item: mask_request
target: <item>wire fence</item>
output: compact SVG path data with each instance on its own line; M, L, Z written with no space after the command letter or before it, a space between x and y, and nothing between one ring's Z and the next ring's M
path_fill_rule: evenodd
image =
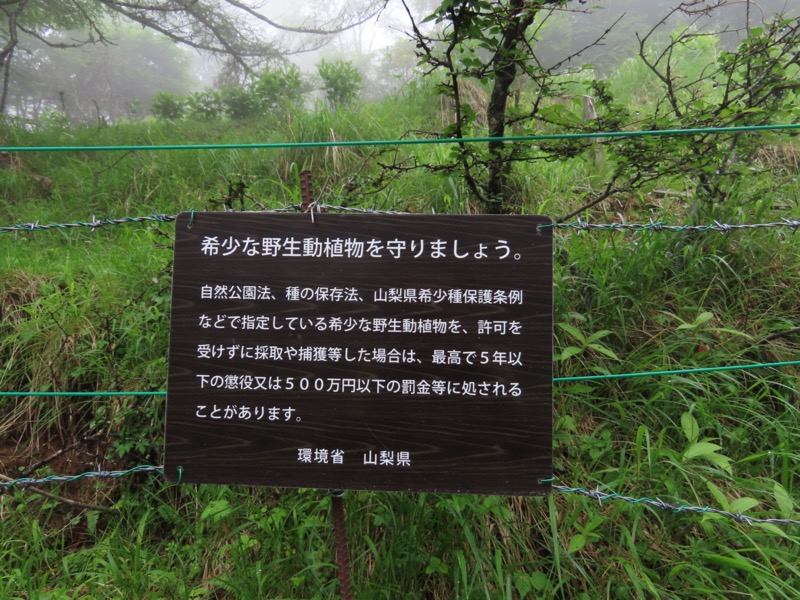
M676 513L713 514L728 518L750 526L766 524L800 525L800 520L785 518L759 518L706 506L702 507L683 504L672 504L657 498L653 499L645 497L637 498L615 493L602 492L598 488L594 490L588 490L583 488L554 485L553 490L566 494L577 494L596 500L601 504L607 501L618 501L649 506L655 508Z
M2 146L0 152L74 152L155 151L312 148L331 147L487 143L496 141L530 143L545 141L632 137L679 136L799 129L799 123L753 126L635 131L598 132L499 137L448 138L266 143L178 145L39 146ZM610 232L656 233L665 232L728 232L762 229L784 229L796 232L800 225L800 219L785 218L779 221L759 223L722 223L717 221L704 225L670 224L659 221L644 223L594 223L580 219L567 223L540 224L540 229ZM678 514L714 514L749 526L768 525L800 525L800 520L788 518L761 518L711 507L667 502L658 498L626 496L622 494L561 485L553 483L552 490L564 494L580 495L601 503L614 501L641 505ZM33 222L0 227L0 234L88 228L92 231L109 226L148 222L165 223L176 221L177 214L153 214L141 216L97 219L93 216L90 220L44 224ZM101 470L72 475L52 475L40 478L3 479L0 483L0 491L92 479L119 479L141 473L163 473L163 466L139 465L126 470ZM704 373L800 365L800 361L777 362L657 371L552 378L554 382L571 382ZM151 391L62 392L54 391L2 391L0 396L165 396L167 391ZM404 214L397 212L314 203L310 206L290 205L262 212L316 211L320 210L359 213ZM555 482L554 478L542 482Z
M557 223L538 225L540 229L552 228L560 230L571 229L582 231L667 232L681 232L692 231L701 233L714 231L724 233L741 230L788 228L795 232L800 228L800 220L784 218L780 221L763 223L751 223L729 224L716 221L710 224L702 225L671 225L659 221L642 224L618 222L612 223L595 223L579 220L568 223Z
M163 223L170 222L176 220L177 215L161 215L156 214L136 217L125 217L117 219L95 219L94 217L88 221L79 221L64 223L38 224L38 222L24 223L8 226L0 227L0 233L25 232L55 230L66 230L78 228L90 228L93 230L106 226L139 223L151 221Z
M715 232L726 233L735 231L765 229L786 229L796 232L800 226L800 219L785 218L779 221L756 223L739 223L733 224L716 221L712 223L699 225L681 224L669 224L659 221L647 223L626 223L622 222L604 223L593 223L579 219L568 223L553 223L537 225L537 229L619 232L685 232L690 231L702 233L707 232ZM106 218L98 219L94 217L87 221L78 221L59 223L42 224L38 222L20 223L14 225L0 226L0 234L19 232L35 232L53 230L68 230L80 228L98 229L103 227L147 222L168 223L177 220L177 214L153 214L141 216L128 216L120 218ZM283 213L297 211L321 210L368 214L381 214L412 215L410 213L349 207L315 203L308 208L298 205L289 205L274 209L253 212L260 213Z
M800 520L788 518L766 517L755 517L707 506L696 506L682 503L678 504L670 503L658 498L633 497L613 492L604 492L597 488L593 490L554 484L552 490L559 493L581 495L597 501L602 505L603 502L616 501L642 505L674 513L702 514L712 514L727 518L749 526L755 526L763 524L782 525L800 525ZM82 480L107 478L118 479L140 473L163 473L163 466L140 465L126 470L84 472L76 475L52 475L41 478L26 477L8 481L0 481L0 490L10 490L15 487L21 488L39 486L56 483L70 483ZM555 478L540 481L546 483L555 481Z

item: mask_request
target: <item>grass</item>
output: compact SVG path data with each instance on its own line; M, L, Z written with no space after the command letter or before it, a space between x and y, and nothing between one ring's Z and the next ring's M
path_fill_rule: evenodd
M745 526L712 514L671 514L646 505L595 501L575 493L541 498L423 494L348 492L345 499L356 598L623 598L796 598L800 589L800 527ZM157 476L139 474L120 481L84 481L46 489L92 506L82 509L17 489L0 498L1 597L34 599L91 598L335 598L338 593L329 497L325 491L170 485ZM797 291L800 277L800 238L777 229L718 234L566 232L556 233L555 288L555 367L557 376L683 368L798 359ZM554 461L558 483L768 517L798 518L800 433L796 370L763 370L558 384L554 396ZM150 223L90 229L0 235L0 390L157 390L165 389L173 225ZM468 212L474 209L462 182L451 175L424 173L395 179L383 189L368 186L383 155L360 149L99 154L25 154L15 167L0 169L1 223L51 222L216 208L230 178L243 178L253 199L270 208L297 201L297 171L310 167L326 200L394 210ZM162 398L20 398L0 398L1 471L12 478L42 459L52 458L35 476L160 462L163 426ZM358 111L299 115L290 122L245 125L147 122L53 131L4 130L6 144L112 144L396 138L436 120L435 103L415 95ZM512 178L528 213L565 214L580 204L574 190L596 189L609 167L580 156L557 163L531 162ZM793 215L798 189L791 163L781 159L781 176L744 179L726 205L713 208L720 221L773 221ZM691 219L686 201L660 198L645 191L589 214L596 220L653 218L675 223ZM398 156L432 163L447 156L443 146L398 149ZM782 156L795 156L791 140L769 138ZM656 185L685 192L687 183L668 179Z

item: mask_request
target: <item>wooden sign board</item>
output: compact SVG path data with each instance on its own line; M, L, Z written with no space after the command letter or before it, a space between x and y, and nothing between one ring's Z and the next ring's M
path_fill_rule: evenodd
M550 220L534 216L349 215L250 213L185 213L177 218L166 429L165 472L171 481L321 488L527 495L548 493L552 467L552 228L537 228Z

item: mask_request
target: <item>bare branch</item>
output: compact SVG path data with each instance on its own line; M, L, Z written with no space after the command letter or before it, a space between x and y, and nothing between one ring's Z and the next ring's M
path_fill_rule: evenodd
M386 7L388 0L384 0L378 3L378 8L366 14L356 18L356 20L347 24L329 29L312 26L291 26L282 24L275 21L253 8L238 0L222 0L227 4L246 12L260 21L265 23L276 29L293 33L299 33L319 35L334 35L349 30L362 24L380 14Z
M27 478L40 468L47 465L57 458L83 444L95 440L97 436L88 436L82 438L71 444L57 451L48 457L39 461L30 467L26 468L24 472L20 474L20 478Z
M606 187L603 191L596 195L588 202L579 208L557 219L555 223L562 223L577 216L607 199L621 190L615 185L615 181L613 179L607 183Z
M550 71L557 71L561 69L577 58L581 57L589 50L598 46L602 46L605 39L622 20L625 16L624 12L596 38L571 54L560 60L549 68ZM533 55L532 47L530 50Z
M225 54L230 56L248 72L251 68L251 61L260 62L274 55L276 51L270 45L250 42L240 33L245 29L244 25L228 19L221 19L218 12L210 11L196 0L184 5L166 10L137 2L121 2L117 0L97 0L109 9L141 25L164 35L174 41L196 49L203 50L217 54Z
M25 27L21 25L17 25L18 30L40 41L50 48L57 49L64 49L77 48L92 44L96 42L95 40L76 40L72 42L56 42L41 35L37 32Z
M98 43L109 44L111 42L107 39L95 20L85 10L76 0L71 0L76 9L82 14L90 29L90 36L92 33L98 35Z

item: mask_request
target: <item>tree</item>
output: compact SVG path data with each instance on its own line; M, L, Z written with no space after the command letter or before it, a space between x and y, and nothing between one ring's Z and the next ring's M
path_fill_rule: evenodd
M537 59L534 50L537 31L554 9L561 9L567 4L566 0L504 0L499 2L484 0L445 0L423 23L432 22L439 26L438 32L425 35L407 7L420 59L428 74L441 73L440 93L452 100L455 121L440 134L449 137L464 138L476 121L475 109L464 99L464 89L469 85L488 85L490 91L484 117L488 135L495 138L505 137L508 128L534 120L542 107L541 99L547 95L557 93L553 78L572 57L567 57L545 69ZM460 169L471 192L489 213L503 213L516 211L513 195L506 184L513 162L527 159L526 148L497 140L489 143L485 152L473 146L459 144L449 169ZM508 111L515 81L520 74L524 74L537 85L543 93L526 112Z
M710 128L796 121L800 88L800 19L777 16L757 26L755 2L729 3L722 0L676 0L663 18L638 37L638 63L650 76L650 83L658 99L653 112L635 116L615 98L606 81L583 77L570 65L608 37L616 22L611 22L593 39L559 57L543 61L536 42L554 13L579 18L587 12L578 5L559 0L444 0L425 21L411 23L418 55L427 75L439 78L439 92L452 102L454 121L435 136L459 138L487 134L493 138L550 132L583 133L636 129ZM660 178L678 175L694 177L698 197L707 205L723 202L738 176L751 165L759 144L750 134L732 133L668 138L633 137L600 142L590 138L543 142L535 146L492 140L485 148L461 143L453 148L450 163L424 166L434 171L461 172L470 191L486 212L514 212L520 207L509 179L515 164L537 160L556 160L578 156L592 144L602 144L611 176L571 217L617 193L638 190ZM726 51L722 46L714 48L715 61L695 67L686 53L700 44L720 43L721 35L743 37L740 47ZM598 110L593 120L586 120L569 108L573 97L589 93ZM742 3L746 15L738 31L718 14ZM489 90L485 103L468 103L466 93L470 88ZM668 24L684 23L670 36ZM431 34L422 30L431 23L438 27ZM522 94L521 75L531 93Z
M0 70L3 74L3 93L0 99L0 112L4 112L7 97L11 62L20 47L35 39L54 49L73 47L96 43L109 44L108 28L111 18L139 24L185 46L227 57L246 75L255 68L286 53L320 45L336 34L362 23L378 14L388 0L366 0L353 9L347 8L327 16L325 23L310 19L296 25L281 23L268 16L260 0L0 0L0 13L6 17L5 23L0 23ZM289 48L284 40L273 37L275 32L299 34L306 36L300 43L300 47ZM66 32L78 32L78 36L66 40L57 34Z
M115 120L135 115L150 104L156 91L180 93L189 90L191 83L188 52L181 50L177 45L150 31L133 25L124 25L109 31L115 40L114 44L94 44L59 50L54 50L39 40L30 40L25 50L19 52L11 70L10 80L11 84L7 100L10 111L19 116L35 118L45 110L52 109L62 112L73 121ZM70 36L52 34L49 40L69 43Z
M377 63L367 86L372 90L373 96L380 97L395 93L418 77L417 61L414 52L414 45L410 40L402 39L397 41L392 45L379 52Z
M726 6L719 3L693 0L677 6L655 26L638 36L638 59L651 78L656 105L642 128L661 129L740 127L795 122L800 116L800 18L786 18L780 13L762 23L745 23L745 36L738 48L726 51L719 48L719 31L705 31L700 25L702 19L714 22L715 11ZM693 183L695 200L694 212L703 219L716 218L715 210L726 202L742 178L749 176L763 145L763 137L742 130L666 138L625 138L604 143L614 170L605 189L567 219L598 203L614 193L639 189L656 180L667 177L687 178ZM656 40L659 27L676 10L694 18L691 24L674 31L666 40ZM627 118L609 89L595 84L599 102L608 114L617 114L619 119ZM693 61L691 57L704 49L712 61Z

